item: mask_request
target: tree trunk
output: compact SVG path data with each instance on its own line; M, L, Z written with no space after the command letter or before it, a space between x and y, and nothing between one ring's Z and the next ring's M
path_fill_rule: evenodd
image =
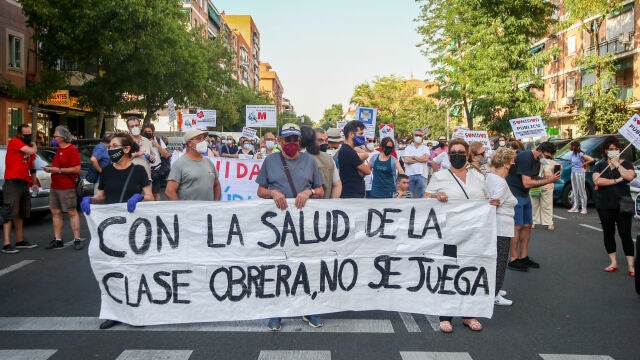
M469 110L469 106L468 101L466 96L463 96L463 102L464 112L467 123L467 127L471 130L473 130L473 121Z
M98 113L98 121L97 136L98 138L102 138L103 134L103 131L102 130L104 125L105 109L104 107L100 107Z
M39 108L39 102L35 101L32 107L32 117L31 126L34 139L37 141L37 123Z

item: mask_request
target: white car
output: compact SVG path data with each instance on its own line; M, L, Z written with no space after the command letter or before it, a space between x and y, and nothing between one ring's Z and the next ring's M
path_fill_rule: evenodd
M45 160L37 153L35 162L37 171L37 178L39 189L37 197L32 193L31 202L31 212L41 212L49 210L49 197L51 181L51 176L50 174L41 169L46 166L50 166L50 163ZM2 201L2 187L4 184L5 162L7 149L6 146L0 146L0 205Z

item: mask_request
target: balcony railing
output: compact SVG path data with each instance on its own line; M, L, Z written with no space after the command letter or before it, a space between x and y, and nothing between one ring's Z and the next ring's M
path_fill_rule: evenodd
M599 44L599 55L605 55L611 53L616 54L628 51L632 49L633 38L634 36L634 32L630 32L626 33L623 33L612 39L606 40ZM586 55L593 54L595 50L595 46L585 48L584 53Z

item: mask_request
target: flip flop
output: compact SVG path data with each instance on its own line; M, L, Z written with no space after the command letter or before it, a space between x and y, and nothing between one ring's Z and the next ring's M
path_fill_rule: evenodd
M633 270L629 271L628 272L628 273L630 277L635 277L635 271Z
M463 324L468 327L473 331L481 331L482 329L482 325L477 319L473 318L471 319L463 319Z
M451 323L448 321L441 321L439 327L441 332L444 333L451 333L453 332L453 328Z
M619 268L616 266L609 266L604 269L605 272L614 272L618 271Z

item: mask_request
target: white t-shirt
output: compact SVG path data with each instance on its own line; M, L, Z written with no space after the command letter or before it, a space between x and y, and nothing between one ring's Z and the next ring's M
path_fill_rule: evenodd
M371 191L372 187L372 178L373 180L372 174L371 174L364 176L365 187L365 191ZM372 151L374 152L369 153L368 162L371 165L372 158L376 155L378 155L380 152L376 150Z
M514 225L515 227L514 217L515 213L514 208L517 204L517 200L511 192L505 179L493 173L488 173L486 176L486 191L490 199L500 199L500 204L496 209L496 220L497 236L510 237L514 237Z
M443 152L433 158L433 160L436 164L440 165L440 169L450 169L451 166L448 154L447 152Z
M405 174L409 176L414 175L422 175L428 172L427 168L427 163L418 162L408 165L406 159L407 157L429 155L430 151L428 147L421 143L417 148L413 142L409 145L405 147L403 155L405 163Z
M483 175L476 171L467 171L466 183L456 177L448 170L442 170L433 174L425 192L432 194L439 192L444 192L450 200L463 200L468 198L472 200L481 200L488 199L485 189L485 179ZM464 195L466 191L467 196Z

